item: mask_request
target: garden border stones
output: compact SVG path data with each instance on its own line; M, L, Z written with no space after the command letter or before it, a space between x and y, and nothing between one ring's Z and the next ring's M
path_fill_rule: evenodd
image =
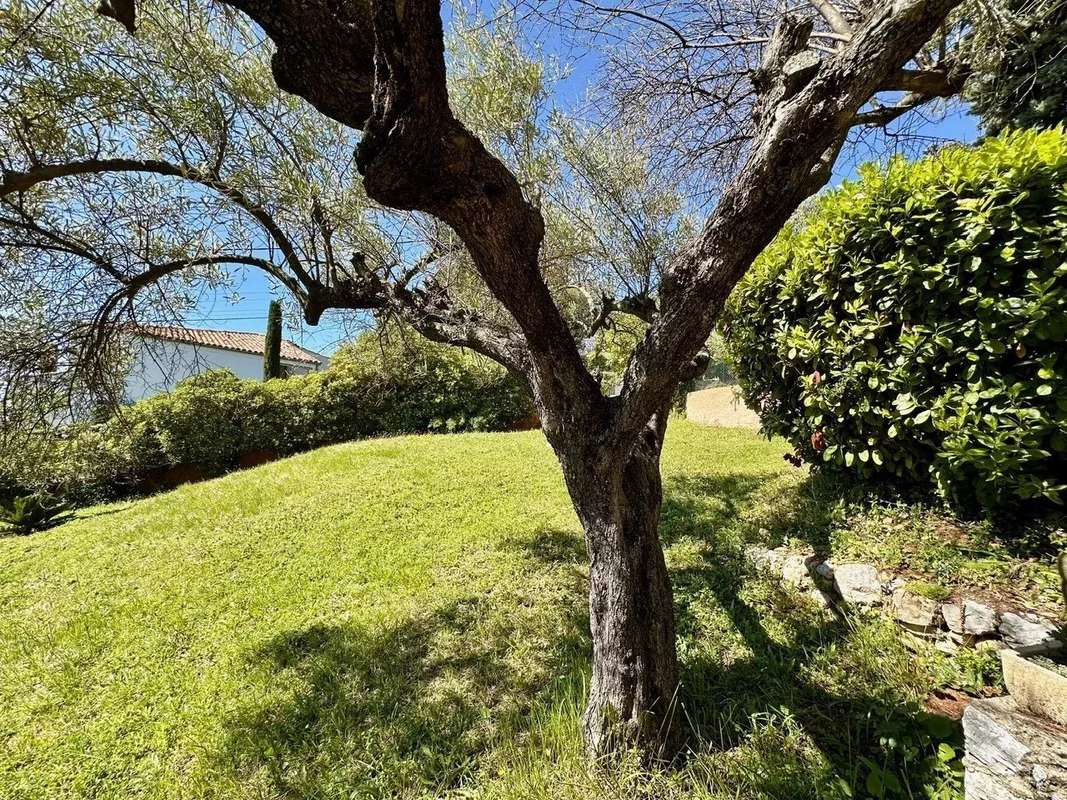
M1004 651L1005 678L1012 667L1024 668L1016 652L1046 651L1059 646L1056 623L1032 612L998 608L968 597L944 603L909 589L903 577L879 571L874 565L860 562L833 564L810 551L797 553L782 546L773 550L750 545L745 553L756 570L793 585L825 606L849 606L860 609L884 608L907 633L906 642L918 637L951 655L961 647L990 647ZM1029 702L1026 691L1017 698L1009 696L971 700L962 714L965 740L964 785L966 800L1067 800L1067 729L1053 720L1033 713L1042 703ZM1063 721L1058 712L1052 717Z
M751 544L745 551L747 559L756 570L796 587L823 606L843 605L864 609L884 607L904 629L913 634L933 640L942 652L953 653L960 645L973 646L983 643L987 647L1016 649L1050 645L1056 641L1057 627L1053 621L1030 612L996 608L973 598L963 597L956 601L940 602L910 590L901 576L880 571L872 564L861 562L833 563L811 551L800 552L784 547L770 549Z

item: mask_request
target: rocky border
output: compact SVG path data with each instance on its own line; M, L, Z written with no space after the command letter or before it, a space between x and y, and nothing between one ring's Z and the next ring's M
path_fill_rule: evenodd
M993 605L963 594L944 603L909 590L903 576L879 570L875 565L859 562L832 563L811 551L799 552L783 547L768 549L753 545L746 549L747 559L759 572L794 586L820 605L839 612L844 608L886 610L908 634L934 644L937 649L951 656L962 647L1025 651L1059 646L1057 623L1031 611ZM1029 713L1011 696L965 699L961 718L965 736L964 787L967 800L1067 800L1067 730L1051 720Z
M898 624L909 633L931 642L940 650L951 656L961 647L1010 648L1014 650L1051 645L1057 641L1057 623L1032 611L1023 611L1005 606L994 606L963 595L951 601L940 602L909 590L904 576L879 570L875 565L861 562L834 563L810 551L800 552L784 547L770 549L752 544L746 550L746 557L756 570L796 587L818 604L828 608L843 606L864 609L881 608L891 613Z

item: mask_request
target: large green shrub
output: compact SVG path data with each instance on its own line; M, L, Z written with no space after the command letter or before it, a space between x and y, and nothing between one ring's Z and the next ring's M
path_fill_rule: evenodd
M769 246L730 299L722 326L747 403L759 410L766 432L785 436L809 462L866 476L936 487L960 503L993 506L1036 501L1062 503L1067 495L1067 136L1062 128L1043 132L1012 132L973 148L953 147L912 164L897 158L886 169L862 168L860 178L822 196L806 218L786 230Z
M368 335L338 352L326 372L264 382L239 379L228 371L210 371L182 382L174 389L124 408L103 423L74 425L61 430L5 438L0 449L0 487L8 494L45 489L62 491L66 496L82 501L119 495L142 486L147 476L167 467L192 466L202 474L219 474L237 465L243 456L267 452L283 455L367 436L425 432L450 432L509 429L532 413L532 405L523 387L500 367L470 353L406 338L394 330L388 338Z

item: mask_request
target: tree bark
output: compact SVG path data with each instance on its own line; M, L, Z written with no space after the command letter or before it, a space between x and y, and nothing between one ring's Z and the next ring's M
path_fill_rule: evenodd
M595 758L635 749L646 763L672 759L684 738L674 712L679 675L676 651L672 590L657 529L663 494L659 460L666 416L659 413L643 432L626 459L615 459L597 447L591 460L577 464L564 457L568 485L584 529L590 564L589 610L593 650L592 681L582 726L587 751Z

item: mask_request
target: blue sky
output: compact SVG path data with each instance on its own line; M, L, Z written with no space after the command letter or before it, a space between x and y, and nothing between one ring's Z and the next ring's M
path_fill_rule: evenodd
M206 293L186 322L187 326L261 332L265 328L268 305L273 298L280 297L286 301L287 312L295 309L286 292L279 290L263 273L250 269L239 283L236 302L220 294ZM572 108L581 103L595 77L599 60L596 53L579 50L564 41L558 30L541 27L536 48L545 58L555 58L569 67L569 75L555 86L554 102L558 107ZM350 335L341 324L339 314L327 312L318 326L294 326L287 317L285 337L324 354L330 354ZM976 120L957 104L952 111L941 118L922 123L918 131L923 136L918 148L948 140L970 142L978 138ZM882 157L893 147L883 140L873 147L856 147L843 152L835 168L831 186L855 176L857 165L876 157ZM900 123L916 126L916 119L905 117ZM914 141L909 155L916 155Z

